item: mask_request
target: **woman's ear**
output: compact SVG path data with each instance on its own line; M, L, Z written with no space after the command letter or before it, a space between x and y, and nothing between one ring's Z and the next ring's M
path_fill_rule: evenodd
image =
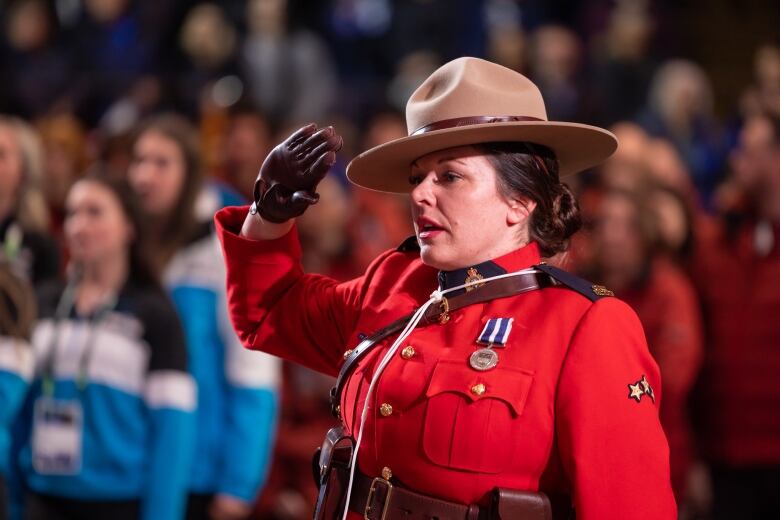
M507 224L511 226L512 225L522 224L527 222L536 207L536 202L529 199L521 198L523 199L510 199L509 201L507 215Z

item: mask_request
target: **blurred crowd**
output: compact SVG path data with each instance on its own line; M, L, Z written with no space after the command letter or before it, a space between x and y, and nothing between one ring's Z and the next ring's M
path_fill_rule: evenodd
M250 201L255 177L269 149L302 123L334 124L346 140L338 162L320 187L321 200L298 220L306 269L344 280L360 275L373 258L413 234L405 197L352 188L345 178L345 164L360 151L408 134L402 110L411 91L441 63L461 55L481 56L529 75L542 91L550 118L604 125L617 134L621 147L605 166L565 180L578 192L585 223L567 254L551 260L613 290L637 311L664 379L660 415L670 444L672 480L682 518L777 518L780 483L780 124L780 44L771 41L752 49L753 72L726 112L716 112L714 86L706 69L690 59L658 57L657 4L641 0L568 2L558 11L543 1L478 0L225 0L220 2L116 0L10 0L0 4L0 363L0 496L0 518L6 506L16 518L136 518L309 519L315 495L310 457L333 422L328 405L329 378L241 348L226 319L223 265L210 219L218 208ZM560 13L577 7L577 20ZM120 343L132 354L115 354ZM73 506L88 503L88 513Z

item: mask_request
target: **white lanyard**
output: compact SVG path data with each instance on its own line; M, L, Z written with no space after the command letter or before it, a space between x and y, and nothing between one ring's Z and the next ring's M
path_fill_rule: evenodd
M49 351L43 365L43 372L42 391L45 396L50 397L54 394L55 371L58 331L63 320L68 318L75 305L75 294L77 282L72 280L66 287L62 295L55 312ZM117 301L117 296L112 296L106 303L93 312L91 316L86 321L88 329L82 353L79 360L79 364L75 382L80 392L84 390L88 382L88 367L94 346L95 332L109 312L115 308Z

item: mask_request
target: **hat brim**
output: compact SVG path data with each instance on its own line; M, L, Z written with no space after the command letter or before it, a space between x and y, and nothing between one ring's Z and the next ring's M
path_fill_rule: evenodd
M454 147L491 142L528 142L546 146L553 150L559 162L559 173L561 177L582 171L597 165L607 159L617 149L617 138L609 131L596 127L577 123L538 121L512 121L514 122L490 123L449 128L406 137L380 145L358 155L347 165L347 177L353 183L372 190L407 194L413 187L409 182L410 168L413 161L429 153Z

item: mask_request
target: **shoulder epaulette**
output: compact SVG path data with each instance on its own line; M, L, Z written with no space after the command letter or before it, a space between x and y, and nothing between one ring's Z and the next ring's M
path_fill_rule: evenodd
M397 247L396 251L404 253L411 252L419 252L420 250L416 235L412 235L406 239Z
M569 288L579 293L593 302L605 297L609 297L614 296L614 293L602 285L597 285L563 270L547 264L537 264L535 268L547 274L560 284Z

